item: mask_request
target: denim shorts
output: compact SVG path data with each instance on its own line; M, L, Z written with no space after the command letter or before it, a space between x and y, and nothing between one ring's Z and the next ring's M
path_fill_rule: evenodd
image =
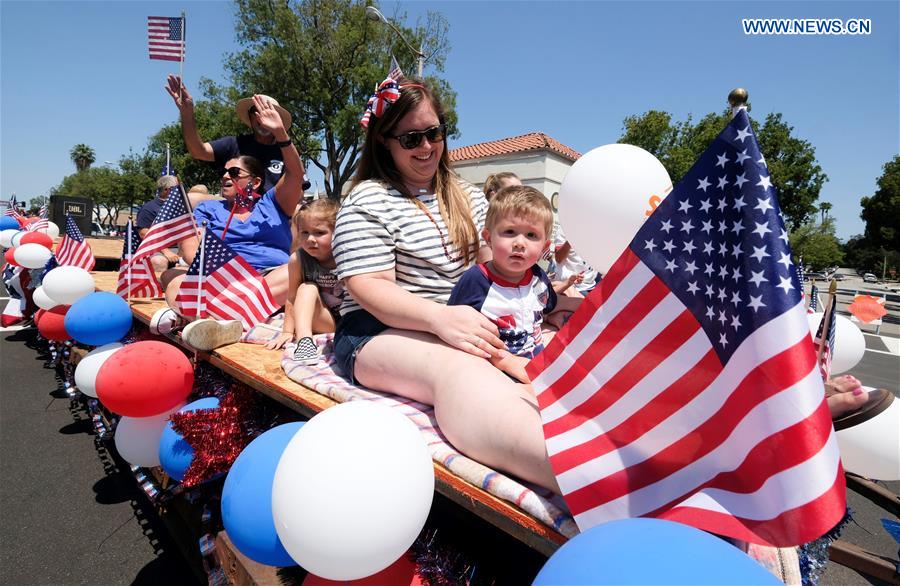
M337 325L333 343L333 348L337 365L354 384L359 384L354 375L355 361L359 352L366 343L379 334L389 328L368 312L361 309L349 313L341 317Z

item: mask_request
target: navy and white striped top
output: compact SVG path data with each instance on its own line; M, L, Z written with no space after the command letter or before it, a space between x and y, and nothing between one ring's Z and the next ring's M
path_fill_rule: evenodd
M411 200L381 182L367 180L357 185L345 199L337 216L332 245L339 278L344 279L355 275L394 269L397 284L413 294L445 304L454 285L469 265L462 260L451 262L445 253L441 238L442 233L452 258L460 257L458 249L451 241L435 195L429 194L417 196L434 218L434 222ZM485 196L479 189L462 181L461 186L470 196L473 221L479 234L483 228L487 207ZM359 305L348 293L340 309L341 315L360 309Z

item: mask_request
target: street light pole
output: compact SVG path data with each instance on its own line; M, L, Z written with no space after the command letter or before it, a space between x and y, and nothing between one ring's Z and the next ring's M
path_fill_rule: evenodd
M366 15L368 19L380 22L387 24L404 43L417 57L417 77L421 78L423 71L425 59L425 55L421 50L414 47L404 36L396 25L385 17L378 9L371 5L366 7Z

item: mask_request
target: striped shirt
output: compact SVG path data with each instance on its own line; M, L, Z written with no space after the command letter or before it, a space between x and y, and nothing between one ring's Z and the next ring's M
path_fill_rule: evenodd
M451 257L460 257L458 249L451 241L434 194L419 195L418 199L431 213L435 223L411 200L384 184L370 179L357 185L342 203L336 222L332 245L339 278L344 279L356 275L394 269L397 284L413 294L445 304L454 285L469 265L462 260L452 262L447 258L441 239L442 233ZM477 188L461 181L461 185L470 197L473 219L478 233L483 229L487 203L483 193ZM359 304L347 293L340 310L341 316L361 308Z

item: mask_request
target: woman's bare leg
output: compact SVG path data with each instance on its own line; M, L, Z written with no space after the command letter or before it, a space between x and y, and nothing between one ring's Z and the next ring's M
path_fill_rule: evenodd
M395 393L434 406L440 428L451 443L464 454L486 465L507 471L558 493L559 489L548 460L539 415L529 387L515 383L485 360L462 352L446 345L432 334L391 329L375 337L364 346L357 357L354 375L363 384L373 389Z
M294 317L295 338L299 339L303 337L310 336L314 333L335 332L335 323L333 317L321 301L318 287L311 283L302 283L298 288L293 305Z
M276 268L267 274L264 278L277 305L283 306L287 298L289 283L287 263Z

